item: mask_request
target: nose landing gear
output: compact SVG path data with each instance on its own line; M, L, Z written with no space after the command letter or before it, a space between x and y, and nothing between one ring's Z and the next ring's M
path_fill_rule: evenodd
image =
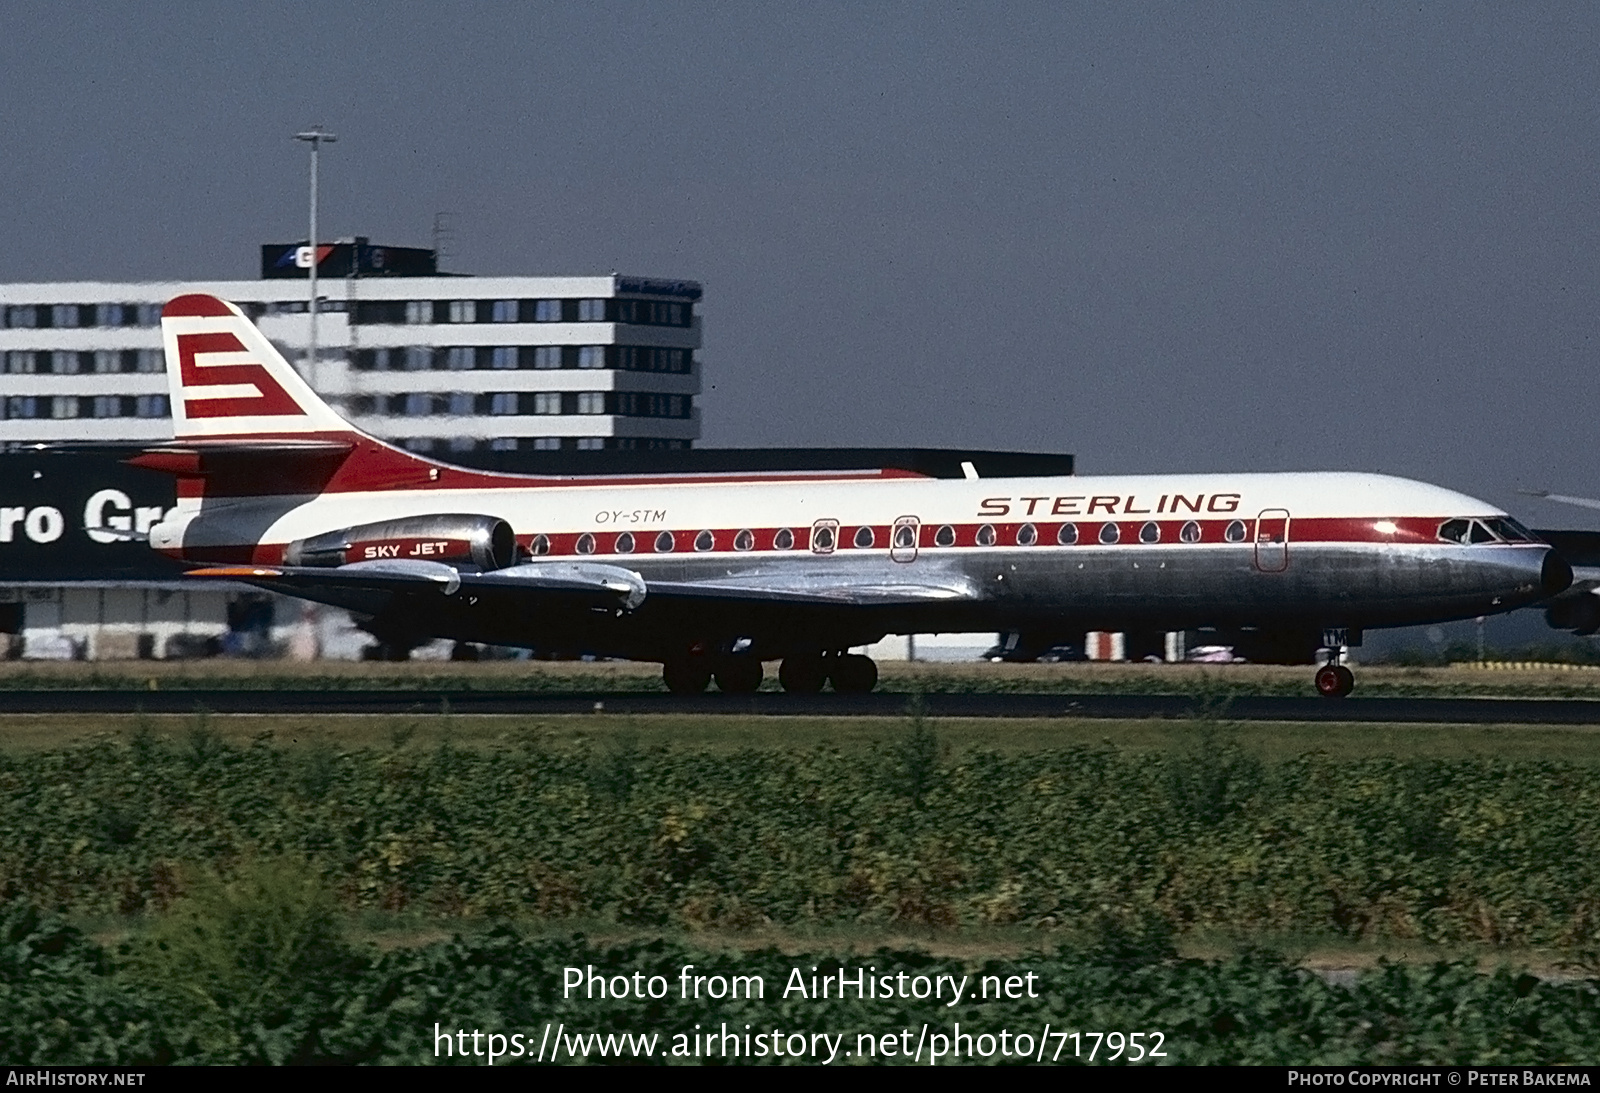
M1355 682L1353 672L1339 661L1348 644L1360 644L1360 630L1341 627L1330 627L1323 630L1323 646L1328 652L1328 661L1314 675L1314 684L1319 694L1326 698L1343 698L1351 693Z
M1319 668L1314 678L1315 685L1319 694L1327 698L1341 698L1350 694L1354 686L1354 674L1347 666L1331 663Z

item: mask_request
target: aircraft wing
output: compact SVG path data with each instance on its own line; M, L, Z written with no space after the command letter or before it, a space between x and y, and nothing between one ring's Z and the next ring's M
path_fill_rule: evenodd
M314 600L353 606L376 595L415 594L502 596L507 599L552 598L593 601L591 606L631 610L644 600L646 586L641 576L619 566L579 563L531 563L488 572L464 572L444 563L416 560L358 562L336 567L277 566L220 566L188 571L187 577L241 581Z
M968 579L957 577L944 581L905 582L825 576L751 574L747 576L709 579L700 581L650 582L648 587L651 598L706 602L807 604L822 606L893 606L973 600L978 598L977 590Z
M373 595L408 594L464 595L519 601L554 598L590 602L595 607L632 611L648 600L731 605L777 604L846 607L896 606L977 600L980 592L973 581L961 574L932 574L914 581L894 580L881 571L856 574L843 571L755 571L698 580L649 581L625 567L600 563L533 562L485 572L464 571L443 563L417 560L363 561L334 567L276 566L218 566L189 571L188 577L241 581L312 599L349 606L370 605Z

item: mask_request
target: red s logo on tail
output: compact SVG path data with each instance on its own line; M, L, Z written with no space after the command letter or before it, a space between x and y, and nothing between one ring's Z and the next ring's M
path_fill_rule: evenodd
M209 398L184 398L185 415L193 419L244 416L302 416L305 412L260 363L246 363L201 365L195 360L201 354L244 353L247 349L233 333L222 331L209 333L181 334L177 336L181 381L185 389L214 386L254 388L255 395L232 395Z

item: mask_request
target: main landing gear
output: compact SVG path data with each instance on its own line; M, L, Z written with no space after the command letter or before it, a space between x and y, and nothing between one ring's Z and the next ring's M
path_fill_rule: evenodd
M669 691L675 694L702 694L714 678L720 691L727 693L749 693L758 690L764 677L762 662L755 656L735 654L716 658L705 655L690 655L665 663L663 667L663 679Z
M779 681L785 691L791 693L819 693L829 681L837 693L868 693L874 689L878 680L878 670L874 661L863 654L794 654L783 659L779 671ZM749 693L758 690L765 675L761 662L755 655L739 654L718 657L691 654L664 663L663 678L669 692L676 694L703 694L714 678L720 691L727 693Z
M831 654L813 653L790 655L783 660L779 673L779 681L786 692L812 694L820 692L826 682L831 682L835 693L868 693L874 689L878 680L878 666L867 656L856 654Z

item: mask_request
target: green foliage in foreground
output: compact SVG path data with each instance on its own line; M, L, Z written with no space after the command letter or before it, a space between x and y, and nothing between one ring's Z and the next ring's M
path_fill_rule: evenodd
M504 926L484 936L380 954L349 949L327 932L330 919L279 866L264 875L197 895L115 953L108 953L61 923L20 904L0 905L0 1060L11 1065L358 1062L392 1064L486 1062L484 1056L436 1057L435 1030L519 1034L530 1055L550 1022L570 1037L631 1032L658 1035L656 1059L696 1028L840 1034L857 1063L858 1037L945 1032L958 1021L969 1034L1068 1032L1161 1032L1166 1063L1345 1064L1375 1063L1592 1064L1600 1060L1600 981L1550 983L1505 971L1483 976L1467 964L1383 965L1347 987L1332 985L1269 954L1250 953L1220 963L1181 959L1127 932L1082 951L1059 950L973 966L919 952L882 950L863 955L704 952L658 941L607 947L582 939L526 940ZM805 977L867 966L880 973L971 976L968 998L952 1009L942 1000L784 997L795 968ZM593 969L600 973L662 977L669 990L659 1002L563 996L564 968ZM680 972L688 964L705 976L759 976L765 988L758 999L682 998ZM977 993L980 976L1036 976L1036 997L983 1000ZM1051 1039L1046 1059L1064 1044Z
M247 857L295 855L318 863L340 909L553 920L580 918L648 927L1018 926L1080 932L1099 915L1157 917L1179 930L1412 939L1449 945L1548 946L1575 953L1600 948L1600 792L1589 768L1555 761L1332 759L1316 755L1270 765L1205 734L1191 750L1163 755L1081 747L1017 755L944 749L927 723L863 753L824 748L721 753L623 743L587 751L558 750L529 733L520 745L484 750L395 746L340 753L331 746L229 745L200 725L181 745L143 736L49 752L0 756L0 895L82 915L161 911L190 886L185 870L204 866L226 874Z

